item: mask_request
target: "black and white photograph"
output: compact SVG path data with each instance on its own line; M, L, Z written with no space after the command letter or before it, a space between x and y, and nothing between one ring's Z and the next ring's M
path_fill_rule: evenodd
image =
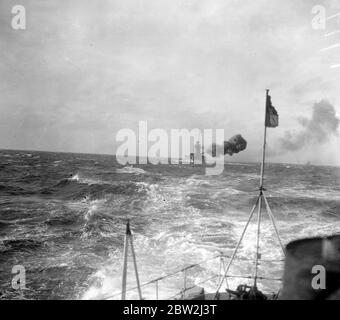
M0 304L6 300L82 300L119 301L116 317L180 318L186 315L212 319L234 300L340 300L340 1L336 0L99 0L0 0ZM165 299L167 308L159 307Z

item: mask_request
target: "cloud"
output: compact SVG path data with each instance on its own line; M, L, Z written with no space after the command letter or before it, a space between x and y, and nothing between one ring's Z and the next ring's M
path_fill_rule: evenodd
M22 149L46 149L60 151L111 153L115 148L114 136L122 127L137 128L139 120L147 120L151 128L224 128L228 136L238 132L247 137L248 149L236 156L246 160L258 161L260 157L257 152L261 147L265 89L270 88L279 108L280 126L276 132L289 129L296 119L291 116L297 109L293 102L307 103L325 96L337 102L336 81L331 81L330 70L324 68L319 52L324 44L320 43L320 35L311 28L311 1L286 1L279 4L270 0L247 1L203 0L101 0L99 5L89 0L58 1L26 0L27 30L15 31L10 28L12 0L0 0L0 111L6 120L0 121L0 147ZM90 148L86 143L90 134L94 141Z

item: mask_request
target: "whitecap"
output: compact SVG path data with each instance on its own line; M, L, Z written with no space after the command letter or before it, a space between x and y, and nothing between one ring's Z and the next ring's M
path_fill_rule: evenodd
M136 168L132 166L127 166L125 167L124 167L120 169L116 169L116 172L119 173L138 174L143 174L147 173L142 169L140 168Z
M79 175L77 174L75 175L68 179L71 181L79 181Z

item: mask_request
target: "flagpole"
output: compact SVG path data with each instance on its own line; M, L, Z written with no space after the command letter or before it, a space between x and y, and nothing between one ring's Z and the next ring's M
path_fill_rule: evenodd
M264 137L262 153L262 161L261 166L260 181L260 185L259 189L260 191L259 195L258 208L257 227L256 244L255 267L254 278L254 288L257 288L258 268L259 255L260 239L260 234L261 214L262 204L263 188L265 157L266 138L267 128L266 124L268 99L269 90L267 88L266 93L265 111L264 132Z
M267 105L268 101L269 89L266 89L266 98L265 109L265 113L264 132L264 137L262 153L261 173L260 180L260 191L264 190L263 189L264 174L265 158L266 139L267 129L266 123L267 111Z

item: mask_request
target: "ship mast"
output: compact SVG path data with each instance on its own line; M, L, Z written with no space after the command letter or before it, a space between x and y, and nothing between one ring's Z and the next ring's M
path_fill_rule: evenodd
M259 193L256 199L255 203L252 208L249 216L240 238L237 244L226 268L223 276L221 279L215 294L215 299L217 298L220 289L222 285L224 280L228 277L229 270L238 251L242 241L256 209L257 207L257 225L256 246L256 250L254 262L255 265L254 276L253 275L254 281L253 288L256 292L257 288L258 270L260 255L260 238L262 210L262 205L264 201L267 210L266 210L274 228L277 237L282 251L284 255L285 253L284 247L283 245L277 229L275 219L268 202L264 192L265 191L264 184L265 155L266 143L267 127L268 105L270 102L269 90L267 88L266 93L265 113L264 132L264 137L262 153L262 160L261 165L260 178Z
M264 126L264 136L262 152L262 159L260 177L259 195L258 200L258 207L257 228L256 246L255 263L254 284L255 289L257 287L258 267L258 262L260 254L259 250L260 248L260 235L261 219L262 201L264 188L263 185L264 179L265 157L266 140L267 128L266 124L267 110L267 105L269 97L269 91L267 88L266 93L265 115Z

